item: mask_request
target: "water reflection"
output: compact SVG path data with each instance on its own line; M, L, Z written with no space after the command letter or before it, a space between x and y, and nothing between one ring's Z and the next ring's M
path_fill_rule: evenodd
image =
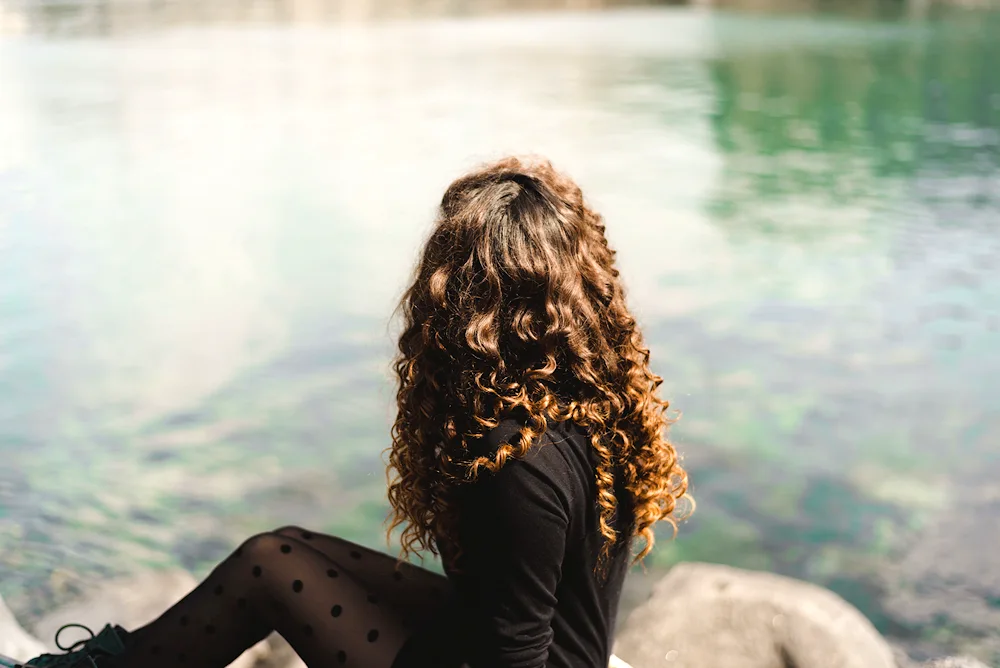
M364 22L420 18L488 16L516 11L543 12L557 10L585 11L629 6L687 4L682 0L534 0L528 4L506 0L388 0L373 3L368 0L256 0L249 2L234 0L214 0L208 3L197 0L141 0L4 0L0 5L0 33L117 34L191 24L272 24L328 22Z

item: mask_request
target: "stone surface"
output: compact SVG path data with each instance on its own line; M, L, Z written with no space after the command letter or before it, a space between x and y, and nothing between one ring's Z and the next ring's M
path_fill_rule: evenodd
M609 664L608 668L633 668L632 666L623 660L616 656L617 655L612 654L609 660Z
M818 586L777 575L703 563L683 563L674 567L655 585L648 600L633 611L616 638L613 652L636 668L788 668L896 668L892 649L863 615L839 596Z
M302 661L287 642L279 634L272 634L266 642L268 643L268 651L260 655L253 668L306 668L306 664Z

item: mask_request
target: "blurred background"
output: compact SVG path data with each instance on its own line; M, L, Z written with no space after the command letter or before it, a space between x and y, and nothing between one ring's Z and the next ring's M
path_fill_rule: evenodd
M395 391L389 365L399 328L390 318L448 182L476 164L509 153L541 153L578 181L605 221L666 398L684 415L672 432L688 466L698 510L671 544L667 525L647 566L631 575L621 618L672 563L692 559L774 571L826 585L860 608L888 638L917 658L960 652L1000 662L1000 10L975 2L833 0L696 2L674 5L587 0L0 0L0 594L28 621L102 578L174 565L202 576L247 535L288 523L305 525L385 550L385 456Z

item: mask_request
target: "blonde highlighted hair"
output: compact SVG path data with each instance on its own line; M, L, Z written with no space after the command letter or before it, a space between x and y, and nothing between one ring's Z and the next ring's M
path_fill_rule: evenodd
M398 381L397 416L392 428L387 477L391 512L387 536L402 524L400 560L417 551L427 549L453 567L461 552L455 536L458 509L454 500L454 489L474 479L483 467L495 472L511 458L523 457L551 422L571 421L590 428L590 442L597 456L597 503L600 508L600 530L606 539L598 565L604 564L613 545L640 536L645 542L633 563L641 561L654 546L654 524L666 520L677 534L677 500L687 497L688 477L667 437L669 403L656 395L663 380L649 369L649 354L634 317L630 314L601 216L588 207L578 186L543 159L524 160L510 156L456 179L445 191L436 224L423 249L413 282L398 303L405 320L393 366ZM517 444L503 444L493 456L476 455L469 445L508 416L518 416L523 424ZM613 525L616 475L622 476L633 513L630 536L619 536Z

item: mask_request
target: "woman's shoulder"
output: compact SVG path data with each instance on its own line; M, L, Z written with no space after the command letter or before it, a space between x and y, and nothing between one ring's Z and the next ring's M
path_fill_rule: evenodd
M508 458L496 475L503 476L515 476L530 473L544 476L564 487L576 473L585 473L587 462L588 439L586 429L569 421L561 423L549 420L544 432L537 437L523 456ZM484 434L477 449L479 454L490 458L494 457L498 449L505 444L518 445L519 433L525 423L515 418L504 418L494 427Z
M549 420L544 431L536 437L529 449L528 453L542 452L549 445L555 445L560 449L569 446L574 446L586 441L586 429L571 421L559 422ZM500 419L495 427L485 432L477 444L477 448L482 454L495 453L504 444L518 445L518 435L525 426L524 421L513 417L506 417Z
M524 455L508 457L496 472L482 466L474 479L464 490L468 500L480 499L479 503L498 504L508 507L528 509L541 503L567 517L573 514L575 503L585 490L586 482L577 457L572 451L579 448L574 430L551 421ZM481 440L482 453L491 459L503 444L517 445L519 432L525 423L512 418L500 420L498 425L484 434Z

